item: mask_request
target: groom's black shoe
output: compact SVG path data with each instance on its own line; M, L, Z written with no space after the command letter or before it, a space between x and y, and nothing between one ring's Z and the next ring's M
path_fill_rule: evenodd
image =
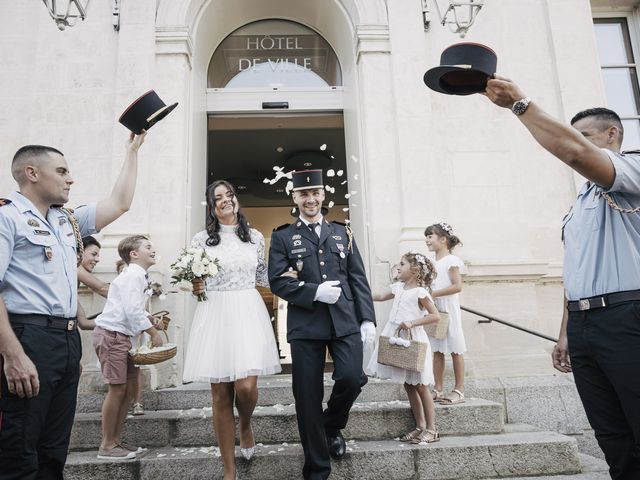
M343 457L346 451L346 444L341 432L338 430L334 432L327 432L327 441L330 455L335 459L338 459Z

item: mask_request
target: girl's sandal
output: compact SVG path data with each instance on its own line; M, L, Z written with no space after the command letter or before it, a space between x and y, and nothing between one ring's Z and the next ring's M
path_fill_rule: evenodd
M432 398L435 403L440 403L444 397L443 391L438 391L440 390L433 389L432 392Z
M429 430L427 429L420 433L420 435L412 440L411 439L411 444L434 443L439 441L440 437L438 432L434 430Z
M444 405L452 405L465 402L465 397L463 392L457 389L453 389L452 391L441 399L440 403Z
M411 442L415 439L418 438L423 431L423 429L419 427L416 427L415 429L401 436L399 440L402 442Z

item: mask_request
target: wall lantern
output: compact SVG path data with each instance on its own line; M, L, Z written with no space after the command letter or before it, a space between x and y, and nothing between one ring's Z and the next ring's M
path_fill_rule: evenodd
M52 19L54 20L59 30L63 31L68 27L74 26L78 18L84 21L86 17L86 11L90 0L43 0L43 2L46 6Z
M431 13L429 7L429 1L432 1L435 5L437 14L440 22L443 26L447 25L452 32L459 34L461 38L465 37L469 29L473 24L477 15L484 4L484 0L425 0L421 0L422 4L423 19L425 31L429 30L431 22Z

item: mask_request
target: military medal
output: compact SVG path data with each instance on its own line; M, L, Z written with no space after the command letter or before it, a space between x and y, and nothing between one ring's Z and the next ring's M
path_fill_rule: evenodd
M303 268L304 264L302 260L300 259L299 258L296 262L296 268L298 272L301 272Z
M344 252L344 245L339 243L336 243L336 245L340 252L339 255L342 259L346 258L346 256Z
M29 226L34 227L39 227L40 225L38 221L32 218L30 218L27 222Z
M50 261L53 259L53 251L51 247L47 246L45 247L44 248L44 253L47 260Z

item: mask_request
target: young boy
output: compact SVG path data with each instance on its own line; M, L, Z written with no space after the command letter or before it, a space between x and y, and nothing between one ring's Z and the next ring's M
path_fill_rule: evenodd
M115 460L135 458L136 454L145 451L142 448L130 445L120 439L127 412L128 403L139 368L134 366L128 355L131 345L131 337L138 335L143 331L149 334L154 347L163 345L162 339L153 324L158 320L145 311L144 307L149 290L146 270L156 263L155 252L151 243L145 236L137 235L125 238L118 245L119 256L127 265L126 269L111 283L103 312L96 318L96 326L93 332L93 344L99 359L103 376L108 386L108 392L102 407L102 439L97 458Z

